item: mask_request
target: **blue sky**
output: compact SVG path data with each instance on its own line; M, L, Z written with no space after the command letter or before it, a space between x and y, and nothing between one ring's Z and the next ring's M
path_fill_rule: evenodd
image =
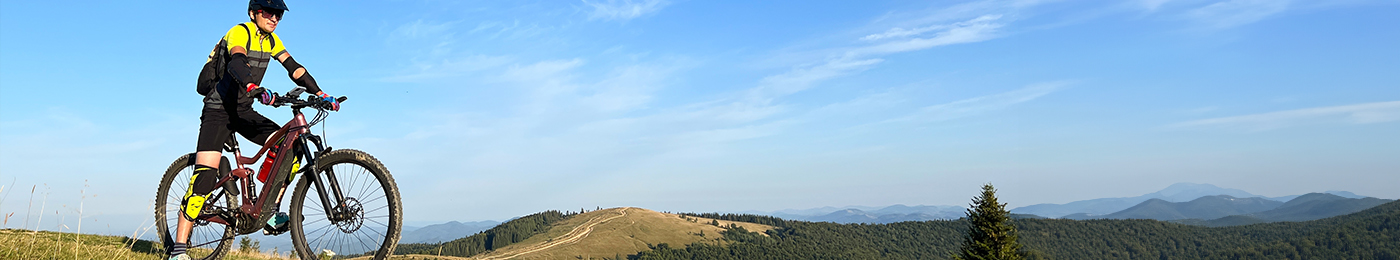
M367 150L386 164L399 182L410 223L455 220L501 220L544 210L631 206L670 211L712 212L854 205L965 205L986 181L995 184L1010 207L1146 194L1178 182L1208 183L1273 197L1339 189L1382 198L1400 198L1400 95L1400 1L1361 0L903 1L730 1L600 0L596 1L412 1L364 2L294 1L277 31L290 51L331 94L351 97L323 129L333 147ZM200 101L192 86L205 56L222 32L246 19L243 2L84 3L5 0L0 6L0 191L0 213L25 212L30 188L37 186L34 209L46 208L45 227L76 217L78 204L95 232L128 232L145 220L159 174L176 156L193 150ZM293 84L272 67L264 85L282 93ZM256 109L279 123L291 117L288 110L260 106Z

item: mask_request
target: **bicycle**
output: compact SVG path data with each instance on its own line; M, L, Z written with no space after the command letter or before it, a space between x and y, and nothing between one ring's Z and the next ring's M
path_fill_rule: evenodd
M261 229L276 235L290 230L295 250L301 259L318 259L327 249L338 258L353 255L373 255L373 259L384 259L393 252L401 235L402 207L397 187L387 168L373 156L361 151L349 149L336 150L324 145L321 137L312 133L311 127L324 121L329 103L311 95L304 100L297 98L306 90L298 87L285 95L276 97L273 106L288 105L294 117L268 139L277 141L265 146L252 157L242 157L235 135L229 138L221 152L232 152L237 164L230 164L228 156L222 156L215 191L211 192L199 216L195 219L187 253L194 259L220 259L227 253L234 237L253 233ZM191 180L195 158L193 152L177 158L166 171L158 188L155 206L156 224L160 238L167 250L174 246L173 225L180 217L183 198ZM285 230L277 230L264 224L276 214L287 187L297 176L301 176L292 195L288 226ZM260 190L253 181L254 171L250 168L265 152L268 156L259 167L256 176L263 184ZM301 112L304 107L318 110L309 122ZM342 103L347 98L342 96L337 100ZM314 196L307 196L314 187Z

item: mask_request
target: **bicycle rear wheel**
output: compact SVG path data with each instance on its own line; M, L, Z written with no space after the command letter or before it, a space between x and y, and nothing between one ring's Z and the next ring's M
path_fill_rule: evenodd
M356 150L333 150L316 159L315 179L324 184L324 192L329 201L323 201L314 189L318 189L311 177L301 178L293 195L289 215L294 246L303 259L318 259L328 251L336 258L362 256L370 256L374 259L385 259L393 253L401 234L402 206L396 185L388 170L377 159L366 153ZM344 205L336 204L331 185L336 185L345 197ZM334 174L338 183L331 183L326 174ZM326 208L342 211L328 214Z
M156 220L157 233L164 246L163 250L170 250L175 244L176 225L181 217L184 197L189 188L195 162L194 154L186 154L173 162L164 174L157 191L154 211ZM187 254L193 259L209 260L222 258L228 251L232 242L222 238L234 236L234 227L212 222L196 220L189 237L189 246L193 247L187 250ZM220 199L228 210L238 208L238 202L235 196L225 193L225 198ZM226 173L230 167L227 158L222 158L220 172ZM218 240L216 242L197 247L193 246ZM215 207L211 204L206 204L206 208Z

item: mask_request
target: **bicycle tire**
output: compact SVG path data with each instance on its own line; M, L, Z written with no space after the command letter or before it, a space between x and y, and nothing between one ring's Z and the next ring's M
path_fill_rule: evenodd
M319 255L326 249L340 255L335 257L370 256L374 259L385 259L392 254L401 236L402 220L402 205L397 187L387 168L372 156L362 151L341 149L328 152L316 159L317 178L324 178L324 172L328 170L335 173L347 202L360 207L355 219L333 223L325 213L318 195L307 197L308 193L314 193L310 179L304 176L298 182L291 201L290 220L293 245L302 259L320 259ZM315 236L308 242L308 233Z
M194 154L186 154L176 159L165 172L158 187L154 208L158 236L164 245L163 249L167 252L175 245L172 223L178 223L184 196L188 189L194 166ZM207 222L203 225L197 225L193 227L190 236L190 247L217 239L223 239L215 244L190 249L186 252L192 259L207 260L221 259L229 250L232 244L232 239L222 238L234 236L235 232L234 227L211 222ZM224 204L230 209L238 209L237 197L225 192ZM220 172L225 174L230 170L228 158L221 158ZM216 231L222 226L222 232ZM179 191L174 193L170 191Z

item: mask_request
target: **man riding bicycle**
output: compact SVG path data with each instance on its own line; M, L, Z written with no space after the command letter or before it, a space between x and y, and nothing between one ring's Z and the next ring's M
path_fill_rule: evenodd
M282 0L251 0L247 11L251 22L236 25L228 30L211 54L200 76L200 91L204 96L193 177L181 210L176 233L175 245L170 250L170 259L190 259L186 254L194 219L198 217L206 200L215 188L218 177L222 146L234 131L258 145L263 145L276 140L267 140L281 126L258 113L251 107L254 100L266 105L272 104L277 94L259 87L271 60L276 58L287 71L292 81L330 103L331 110L339 110L339 103L321 90L307 70L291 57L274 31L288 8ZM287 218L285 213L279 213L266 223L274 230L285 230Z

